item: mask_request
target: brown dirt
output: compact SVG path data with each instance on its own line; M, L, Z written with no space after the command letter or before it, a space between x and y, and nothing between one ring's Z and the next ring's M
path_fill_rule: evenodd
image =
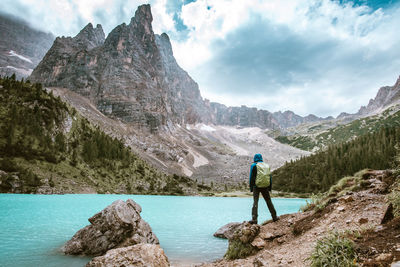
M367 231L358 239L354 240L356 245L356 249L359 259L359 263L363 266L373 267L388 266L394 261L400 261L400 218L396 218L384 225L375 229L371 229ZM381 256L383 254L386 256Z

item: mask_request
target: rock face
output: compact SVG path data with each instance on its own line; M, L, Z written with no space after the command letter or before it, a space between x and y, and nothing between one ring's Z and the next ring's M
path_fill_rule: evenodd
M174 59L170 42L167 34L155 35L152 29L152 16L149 5L141 5L128 25L122 24L118 26L104 40L104 34L100 25L94 28L89 23L76 37L57 38L53 45L42 61L33 72L29 79L33 81L41 82L48 86L68 88L89 98L101 112L134 124L147 127L155 131L159 126L174 123L184 124L208 120L205 107L197 85L186 72L181 69Z
M140 216L141 207L131 199L126 200L128 201L117 200L100 212L88 219L91 224L78 231L63 247L63 253L76 255L80 254L85 255L102 255L109 250L114 248L130 246L143 243L156 244L160 243L150 227Z
M331 117L321 118L314 115L309 115L305 117L300 116L291 111L277 112L272 113L266 110L251 108L245 106L237 107L227 107L222 104L211 102L210 107L213 122L218 125L240 126L245 127L253 127L268 128L272 129L292 127L303 123L320 121L329 119L333 119Z
M227 239L232 239L233 236L236 230L240 228L242 225L242 223L236 222L231 222L233 223L229 223L223 226L216 231L213 236L216 237Z
M380 88L375 98L370 100L367 106L362 106L358 112L357 114L360 115L365 115L370 114L376 111L400 102L400 75L398 79L396 82L393 86L385 86Z
M11 76L14 72L18 79L27 77L42 59L48 50L50 48L55 37L51 34L42 32L31 28L27 23L21 21L16 18L0 14L0 76Z
M169 262L164 252L159 245L149 244L139 244L137 245L109 250L105 255L93 258L86 266L87 267L129 267L133 266L138 267L165 267L170 266Z

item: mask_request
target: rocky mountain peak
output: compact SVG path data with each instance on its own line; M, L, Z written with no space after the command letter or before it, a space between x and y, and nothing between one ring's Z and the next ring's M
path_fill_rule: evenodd
M153 19L150 6L149 4L145 4L138 7L135 13L135 16L131 18L131 20L129 26L136 35L145 41L147 35L147 39L155 40L154 39L154 35L152 27L152 21Z
M367 106L363 106L361 107L356 115L367 115L376 112L392 105L400 103L400 75L399 77L393 86L385 86L380 88L375 98L370 100Z
M141 25L145 26L145 25L149 26L149 29L151 29L151 24L153 19L151 11L150 4L145 4L138 7L135 13L135 16L131 18L131 21L129 25Z
M102 26L98 23L95 29L92 24L93 23L88 23L74 38L75 42L85 46L88 50L92 49L99 46L103 44L105 40L105 35Z
M174 59L169 38L166 34L155 35L151 26L152 20L150 5L141 5L137 10L129 25L123 23L112 30L105 40L101 26L94 27L89 23L75 38L58 38L43 60L33 72L30 78L33 81L41 82L48 86L68 88L90 99L101 112L112 117L154 130L172 123L186 124L200 122L209 117L199 90L198 86L185 71L181 69Z

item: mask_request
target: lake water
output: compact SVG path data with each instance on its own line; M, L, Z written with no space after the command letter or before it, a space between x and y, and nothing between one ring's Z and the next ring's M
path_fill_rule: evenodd
M229 243L225 240L213 237L213 233L220 227L230 222L240 222L251 219L252 198L200 197L174 196L123 195L40 195L0 194L0 266L83 266L91 259L87 257L69 256L63 255L60 251L60 247L73 236L76 231L89 224L87 219L107 206L117 199L126 199L131 198L142 206L142 218L148 222L159 239L160 243L171 263L196 263L215 260L223 256ZM297 212L300 206L306 202L302 199L272 199L278 215ZM271 218L262 197L259 206L259 223Z

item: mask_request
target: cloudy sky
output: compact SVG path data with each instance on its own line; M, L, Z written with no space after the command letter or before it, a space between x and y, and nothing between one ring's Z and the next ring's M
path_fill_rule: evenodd
M356 112L360 106L368 103L369 99L374 97L381 86L394 84L400 74L400 1L378 0L374 1L290 0L196 0L153 0L147 1L123 0L2 0L2 11L29 21L34 27L51 32L55 35L75 36L88 22L101 23L107 35L116 26L124 22L128 23L138 5L145 3L151 3L154 20L153 27L156 33L167 32L171 39L175 56L181 66L198 82L203 97L228 105L246 105L274 111L289 109L301 115L314 114L321 116L337 115L341 112Z

